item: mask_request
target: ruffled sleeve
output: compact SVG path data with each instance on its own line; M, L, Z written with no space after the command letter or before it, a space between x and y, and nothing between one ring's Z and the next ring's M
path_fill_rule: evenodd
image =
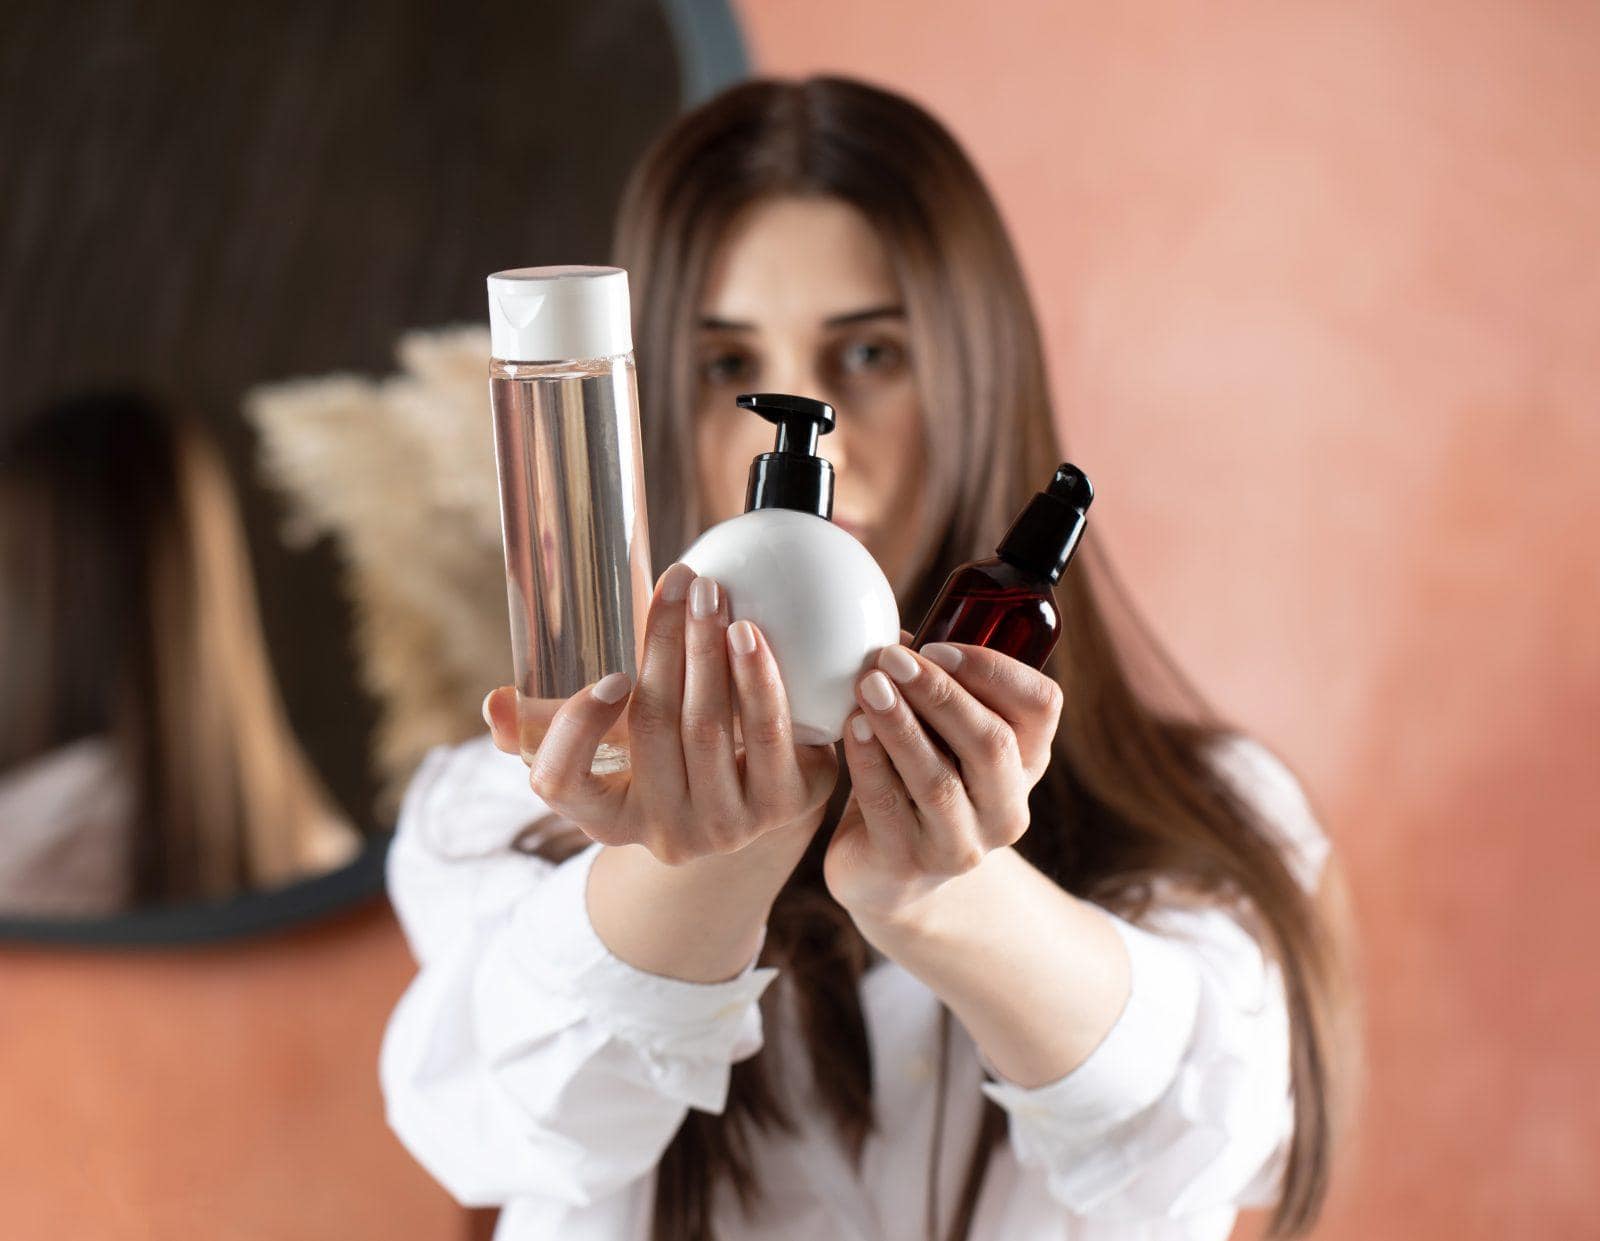
M389 889L422 968L389 1021L379 1067L391 1126L413 1154L463 1205L494 1205L513 1198L546 1197L582 1205L616 1192L652 1170L690 1107L717 1113L725 1106L731 1065L763 1045L759 997L778 972L749 962L735 978L715 984L692 983L639 970L611 954L589 922L584 889L600 845L592 844L559 865L510 851L508 841L545 810L528 789L523 764L481 743L431 754L407 794L389 864Z
M1007 1081L979 1050L988 1077L982 1091L1007 1111L1011 1143L1020 1163L1043 1173L1052 1196L1075 1215L1130 1224L1203 1218L1272 1201L1294 1122L1289 1070L1289 1027L1281 972L1233 910L1172 904L1160 905L1138 926L1112 917L1130 957L1131 989L1123 1013L1085 1062L1055 1082L1029 1088ZM1231 741L1214 755L1219 769L1259 809L1285 849L1293 872L1309 887L1316 884L1328 847L1292 774L1254 742Z

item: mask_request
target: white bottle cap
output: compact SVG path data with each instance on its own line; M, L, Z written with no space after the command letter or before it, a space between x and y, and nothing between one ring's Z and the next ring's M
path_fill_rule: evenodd
M632 351L630 305L626 270L612 266L552 266L511 269L487 277L492 356L503 361L546 362L612 357Z

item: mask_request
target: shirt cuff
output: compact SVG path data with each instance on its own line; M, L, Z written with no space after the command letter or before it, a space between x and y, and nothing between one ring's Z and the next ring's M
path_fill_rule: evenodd
M587 1016L621 1036L671 1050L729 1054L738 1038L745 1014L780 972L776 968L756 966L767 934L763 925L755 953L735 977L716 983L691 982L639 969L614 955L600 939L589 916L586 895L589 873L603 845L594 843L561 864L512 914L510 940L520 967L557 992L580 1000Z
M1077 1137L1110 1130L1157 1102L1173 1082L1195 1031L1200 995L1199 968L1182 946L1108 914L1125 943L1130 961L1130 993L1121 1015L1087 1059L1063 1077L1037 1087L1025 1088L1004 1078L979 1048L979 1059L994 1081L981 1083L983 1092L1013 1115L1068 1129Z

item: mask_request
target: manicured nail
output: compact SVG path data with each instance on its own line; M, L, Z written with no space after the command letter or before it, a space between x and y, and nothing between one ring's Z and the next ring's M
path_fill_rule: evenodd
M850 723L851 731L857 741L864 743L870 740L873 735L871 726L865 714L858 713L852 716Z
M595 699L606 705L613 705L622 700L631 690L631 681L627 674L617 672L608 675L600 680L592 687L591 692Z
M891 646L883 649L879 656L878 663L895 681L905 685L917 676L920 669L915 657L904 646Z
M954 672L962 662L963 656L958 647L945 643L932 643L921 648L920 653L931 662L949 672Z
M683 602L690 588L690 584L694 579L694 572L690 567L680 561L670 566L661 577L661 597L664 602L676 604Z
M689 602L691 615L697 619L705 619L714 615L717 609L717 599L718 595L717 584L712 578L702 576L695 578L689 592Z
M877 711L884 712L892 708L895 701L895 695L892 685L882 672L874 671L866 676L861 684L861 694L867 705Z
M736 655L745 656L753 653L757 647L754 626L747 619L733 622L728 631L728 640L731 648Z
M481 712L486 725L493 731L493 722L490 712L490 701L493 697L494 691L492 690L484 697L481 708Z

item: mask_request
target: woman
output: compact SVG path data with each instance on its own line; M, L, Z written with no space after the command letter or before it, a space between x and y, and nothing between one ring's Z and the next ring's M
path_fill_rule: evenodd
M290 731L267 661L237 507L220 456L200 431L138 394L108 391L61 401L19 427L0 446L0 727L0 912L10 915L93 915L271 887L340 865L355 855L360 838L335 811Z
M392 892L423 968L393 1017L381 1064L392 1124L414 1153L465 1203L505 1205L499 1236L569 1238L1226 1237L1240 1206L1275 1202L1278 1233L1304 1230L1323 1199L1329 1157L1334 996L1330 941L1313 901L1326 847L1294 779L1258 745L1163 709L1135 690L1102 609L1090 563L1070 570L1059 592L1065 632L1045 675L972 646L886 650L859 683L840 780L832 748L794 746L778 674L759 631L729 620L726 591L674 563L658 582L637 684L612 676L567 702L527 775L517 762L511 692L485 700L493 739L431 754L409 792L390 866ZM732 399L754 389L801 392L836 403L837 519L865 542L895 584L904 617L918 618L955 564L989 553L1007 521L1059 462L1037 331L1003 226L971 165L942 127L907 101L849 80L743 84L680 120L638 167L621 210L617 258L633 279L655 556L664 565L704 526L740 511L745 468L767 435ZM626 711L634 770L603 781L587 774L596 742Z

